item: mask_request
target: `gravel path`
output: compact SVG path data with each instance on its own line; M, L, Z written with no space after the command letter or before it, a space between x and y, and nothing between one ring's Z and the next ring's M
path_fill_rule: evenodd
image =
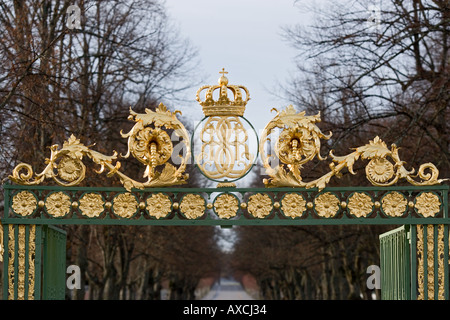
M215 284L210 291L202 300L254 300L244 289L239 282L235 281L236 280L224 279L222 278L220 282Z

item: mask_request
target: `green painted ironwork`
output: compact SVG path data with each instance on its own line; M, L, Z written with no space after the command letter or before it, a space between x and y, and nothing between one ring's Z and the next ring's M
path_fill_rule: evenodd
M3 225L5 245L4 263L3 284L3 295L4 299L15 300L64 299L65 295L65 263L66 241L66 232L53 226L46 225L20 224Z
M409 300L411 297L411 283L410 242L409 226L402 226L402 227L395 229L380 235L380 258L381 280L381 296L383 300Z
M128 192L121 188L62 187L46 186L23 186L5 184L5 214L2 220L3 224L98 224L121 225L218 225L222 226L243 225L346 225L357 224L366 225L383 224L387 225L424 224L449 224L447 193L450 187L446 185L419 187L412 186L402 187L332 187L326 188L320 192L316 189L290 188L152 188L140 190L135 189L130 193L136 197L136 206L134 214L129 218L121 218L114 213L113 205L117 195ZM402 214L394 217L386 214L383 209L383 197L392 192L397 192L403 195L405 200L412 204L420 193L425 191L430 192L438 196L441 204L439 212L434 217L422 217L414 207L407 206ZM64 192L70 199L70 211L63 217L54 217L48 214L45 206L38 207L38 201L45 202L48 195L56 192ZM177 208L173 204L180 204L184 196L190 194L200 195L205 201L205 210L201 217L194 219L189 219ZM150 216L146 207L146 200L152 195L160 193L167 195L172 203L171 212L164 218L155 218ZM235 217L227 219L219 218L213 206L215 198L223 194L232 194L239 200L239 206ZM348 207L348 198L355 192L365 193L371 197L373 204L372 212L365 217L357 217L353 215ZM251 215L246 207L249 197L259 193L268 195L272 201L270 214L263 218L257 218ZM18 215L12 208L12 198L20 191L28 191L36 198L36 208L32 214L25 216ZM291 218L285 215L283 209L283 197L288 193L294 193L303 197L306 203L310 204L300 217ZM339 200L339 210L333 217L327 218L318 215L315 202L318 196L328 192L334 194ZM79 207L79 200L86 194L99 194L102 198L103 210L99 216L92 218L84 216Z
M47 300L65 300L65 290L66 282L65 284L66 266L66 232L63 230L50 225L48 226L43 226L43 236L44 240L43 253L42 293L42 299Z
M296 188L162 188L134 189L128 193L124 188L108 187L95 188L89 187L28 186L4 184L5 212L1 221L4 231L4 298L19 299L18 291L28 298L30 283L26 281L24 290L18 288L18 228L25 227L25 257L29 256L30 228L35 227L34 282L34 299L64 299L65 277L65 234L54 226L75 224L98 225L203 225L229 227L236 225L388 225L397 225L402 227L380 236L382 291L382 299L449 299L449 242L448 185L421 186L369 187L328 187L323 190ZM152 195L162 194L170 200L170 209L167 217L157 218L150 215L146 202ZM231 195L237 199L236 215L231 218L220 218L214 204L220 195ZM423 216L416 205L416 199L425 191L437 197L439 204L439 211L428 217ZM260 218L253 216L249 210L251 197L257 194L268 196L270 209L267 216ZM320 216L316 200L326 192L336 197L338 204L335 214L330 217ZM197 218L191 219L182 212L181 205L186 195L195 195L203 205L202 214ZM98 216L88 217L83 214L80 201L87 193L101 199L101 211ZM349 200L356 193L367 195L372 208L363 216L356 217ZM389 193L399 193L403 198L402 202L407 204L398 215L390 216L383 200ZM114 204L120 194L128 194L133 201L133 212L128 218L121 217L116 214ZM13 198L20 192L26 192L34 206L26 216L14 210ZM291 193L304 200L297 203L303 206L301 214L293 218L285 214L287 209L283 200ZM48 206L50 197L58 193L68 201L60 204L67 207L63 216L55 217ZM9 230L13 230L15 246L9 253ZM9 263L11 258L14 262L12 273L14 280L10 286ZM26 278L30 270L30 258L25 260ZM368 203L360 203L361 207Z
M382 299L389 300L436 300L449 299L449 230L447 224L436 225L429 224L425 225L409 225L401 227L380 235L381 290Z

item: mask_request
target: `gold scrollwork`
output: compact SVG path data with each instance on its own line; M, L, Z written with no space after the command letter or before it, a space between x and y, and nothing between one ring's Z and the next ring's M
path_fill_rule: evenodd
M184 173L187 161L190 157L190 148L189 135L181 122L177 119L176 115L179 111L172 112L168 111L166 106L161 103L154 112L146 108L145 114L139 114L131 110L129 119L137 122L127 135L121 132L123 138L128 138L128 153L123 157L127 158L131 154L147 166L143 176L148 178L146 182L138 182L119 171L121 164L117 159L117 154L115 150L112 156L104 155L83 144L73 135L63 143L61 150L57 144L50 146L51 153L50 158L46 160L47 165L41 173L35 174L29 164L21 163L15 167L12 174L9 178L16 183L26 185L37 185L50 178L62 186L72 186L77 185L85 179L86 168L82 161L85 156L101 167L96 172L101 175L107 167L108 171L107 177L117 175L126 190L130 192L132 188L159 187L186 183L188 175ZM168 162L172 155L173 147L170 137L161 127L174 130L174 134L181 138L186 151L184 156L178 155L172 159L174 163L179 163L178 168ZM164 168L159 172L154 168L164 164Z
M36 198L31 192L27 191L21 191L13 196L13 199L12 208L16 214L18 214L22 216L28 216L30 215L36 210L37 206L37 202Z
M269 215L271 212L273 208L273 202L271 198L266 194L261 193L257 193L249 197L249 199L247 204L247 208L248 212L254 216L254 217L262 219Z
M146 208L150 216L152 216L158 219L165 217L171 212L172 203L167 195L160 193L156 194L153 194L149 197L148 197L146 202L147 204Z
M104 210L104 201L101 195L96 193L85 193L79 200L79 207L78 207L82 214L82 215L86 216L90 218L98 217Z
M229 219L236 216L237 213L239 208L239 203L238 199L234 196L230 194L222 194L218 196L217 196L214 202L214 210L221 219Z
M413 175L415 170L408 171L404 166L404 162L399 157L398 152L399 148L393 143L390 150L383 141L377 136L366 145L356 148L354 152L344 156L335 156L332 149L329 154L333 161L329 164L331 171L315 180L308 182L302 181L300 169L303 165L317 156L321 161L326 159L320 156L320 138L330 139L331 133L325 136L315 124L321 121L320 114L313 116L305 116L305 111L297 113L291 104L284 110L280 112L266 125L260 140L259 150L266 172L270 178L263 180L266 186L283 186L312 188L316 187L320 190L324 189L333 176L340 177L342 169L347 168L350 173L354 175L353 166L358 159L370 160L365 169L366 177L374 186L391 186L401 179L405 179L411 184L417 186L425 186L438 184L449 179L438 179L439 172L435 166L431 163L422 164L419 168L417 175ZM276 156L281 163L273 169L268 161L275 156L265 153L265 144L270 140L270 136L275 128L281 128L282 131L275 147ZM414 178L419 177L419 182Z
M289 193L285 195L281 201L281 208L284 215L293 219L296 218L301 217L306 210L306 202L302 195L295 193Z
M327 218L331 218L335 216L339 211L340 207L340 202L337 196L329 192L327 192L319 195L315 198L314 202L315 210L320 217Z
M381 207L384 213L389 216L394 217L399 217L403 215L405 213L407 206L408 201L405 198L401 193L395 191L387 194L382 198L382 203Z
M324 135L314 123L321 122L320 113L314 116L305 116L305 111L297 113L291 104L285 110L279 111L274 108L277 114L266 126L263 131L260 141L259 150L263 164L270 179L264 179L264 183L269 186L315 187L314 183L310 184L303 182L300 170L303 164L311 160L316 156L321 160L325 159L320 154L320 138L330 139L331 135ZM277 156L282 163L274 168L271 167L270 161L274 156L265 152L265 146L270 140L270 136L276 128L282 129L280 136L276 143L275 150ZM290 171L286 171L283 165L284 163Z
M440 212L440 207L441 203L438 196L435 194L431 192L424 192L415 198L415 209L416 207L418 213L422 215L424 217L433 217Z
M129 193L121 193L114 198L113 203L113 210L116 215L122 218L130 218L137 212L139 203L138 202L133 194Z
M70 197L66 194L62 192L53 192L46 198L45 203L45 207L47 211L48 214L54 217L63 217L67 215L70 211L71 205L71 201Z
M181 212L186 218L191 219L196 219L200 217L204 214L205 210L205 202L204 198L197 194L188 194L183 197L183 198L179 206Z
M371 197L365 193L359 192L355 192L349 198L347 206L349 209L350 214L351 214L357 217L366 217L372 212L374 204Z

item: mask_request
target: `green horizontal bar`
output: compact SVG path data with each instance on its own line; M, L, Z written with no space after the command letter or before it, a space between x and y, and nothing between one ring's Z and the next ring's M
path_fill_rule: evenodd
M301 188L289 187L275 188L268 187L246 188L232 188L228 187L224 188L206 188L174 187L159 187L157 188L132 189L132 192L190 192L194 193L203 192L209 193L236 192L291 192L295 191L312 192L318 192L318 188ZM449 190L450 186L448 185L435 185L431 186L401 186L379 187L374 186L364 187L360 186L348 187L330 187L324 188L321 192L331 191L335 192L358 191L415 191L438 190ZM122 187L73 187L51 186L35 186L19 185L5 184L2 186L6 189L23 190L59 190L76 191L101 191L105 192L118 191L122 192L127 190Z
M403 218L379 218L335 219L281 219L277 218L271 219L250 219L243 217L244 218L227 220L223 219L174 219L102 219L95 218L87 219L47 219L25 218L5 218L1 219L2 224L21 224L70 225L76 224L83 225L156 225L176 226L181 225L229 226L236 225L282 225L287 226L291 225L295 226L318 225L391 225L414 224L445 224L450 225L450 219L440 218Z

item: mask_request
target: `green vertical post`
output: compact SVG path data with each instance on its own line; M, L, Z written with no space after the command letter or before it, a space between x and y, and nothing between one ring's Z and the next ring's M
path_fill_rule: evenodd
M413 300L417 300L417 226L415 225L411 225L410 228L409 236L410 256L410 265L409 272L411 276L411 284L410 288L411 298Z
M42 299L47 300L61 300L65 299L65 280L66 270L65 266L66 256L66 232L53 226L44 226L43 235L44 242L43 255L43 268L42 291Z
M42 281L41 277L42 273L42 257L43 235L43 231L42 233L43 226L41 225L36 225L36 244L35 265L35 290L34 297L35 295L35 300L40 300L41 298L41 291Z
M9 236L8 225L3 225L2 223L3 231L4 246L3 263L3 300L7 300L8 298L8 274L9 254L9 249L8 251L9 243Z

